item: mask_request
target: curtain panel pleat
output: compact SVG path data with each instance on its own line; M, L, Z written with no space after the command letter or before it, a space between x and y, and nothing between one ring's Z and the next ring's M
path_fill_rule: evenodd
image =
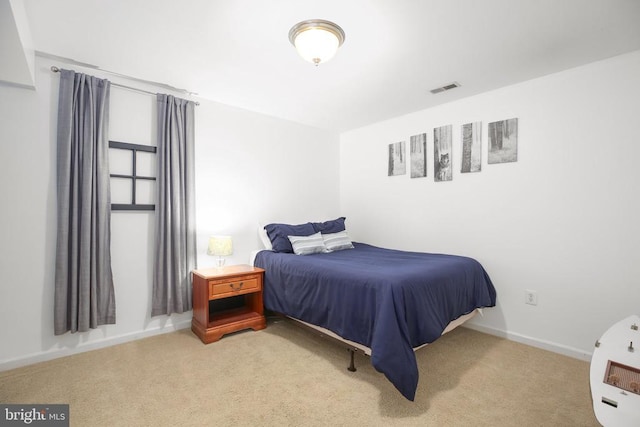
M157 160L158 164L157 191L154 266L152 303L152 316L184 312L192 309L192 289L190 273L196 266L194 167L194 102L159 93L157 97L158 135Z
M104 324L114 324L116 319L114 290L111 266L110 239L110 191L108 153L108 137L110 82L69 70L60 70L57 142L57 229L54 316L54 331L56 335L86 331Z

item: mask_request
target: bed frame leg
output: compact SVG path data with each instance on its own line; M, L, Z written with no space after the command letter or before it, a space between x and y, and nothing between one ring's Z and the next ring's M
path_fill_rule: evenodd
M354 372L358 370L356 369L355 365L354 358L355 351L352 349L348 349L348 350L350 353L350 364L348 368L347 368L350 372Z

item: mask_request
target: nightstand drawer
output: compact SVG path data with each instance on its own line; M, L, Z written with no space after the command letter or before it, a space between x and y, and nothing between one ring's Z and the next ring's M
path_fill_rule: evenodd
M231 281L227 280L209 281L209 299L231 296L229 295L238 295L246 293L254 292L260 289L259 280L258 276L250 276L248 277L244 277Z

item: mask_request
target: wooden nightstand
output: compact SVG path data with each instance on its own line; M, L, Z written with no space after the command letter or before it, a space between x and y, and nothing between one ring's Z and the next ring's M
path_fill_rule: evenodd
M221 268L201 269L192 271L193 289L193 308L192 331L205 343L210 343L218 340L225 334L248 328L256 330L264 329L266 325L263 308L263 280L264 270L247 265L234 265ZM241 307L218 311L211 308L210 301L219 300L243 295L244 303Z

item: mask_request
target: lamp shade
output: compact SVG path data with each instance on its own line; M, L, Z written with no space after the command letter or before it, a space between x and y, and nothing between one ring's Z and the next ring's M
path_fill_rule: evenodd
M292 27L289 33L289 40L295 47L301 57L306 60L317 65L328 61L335 55L338 49L343 43L345 39L345 33L339 26L329 21L321 20L308 20L299 23Z
M215 256L228 256L233 254L233 247L232 240L231 236L211 236L209 239L207 254Z

